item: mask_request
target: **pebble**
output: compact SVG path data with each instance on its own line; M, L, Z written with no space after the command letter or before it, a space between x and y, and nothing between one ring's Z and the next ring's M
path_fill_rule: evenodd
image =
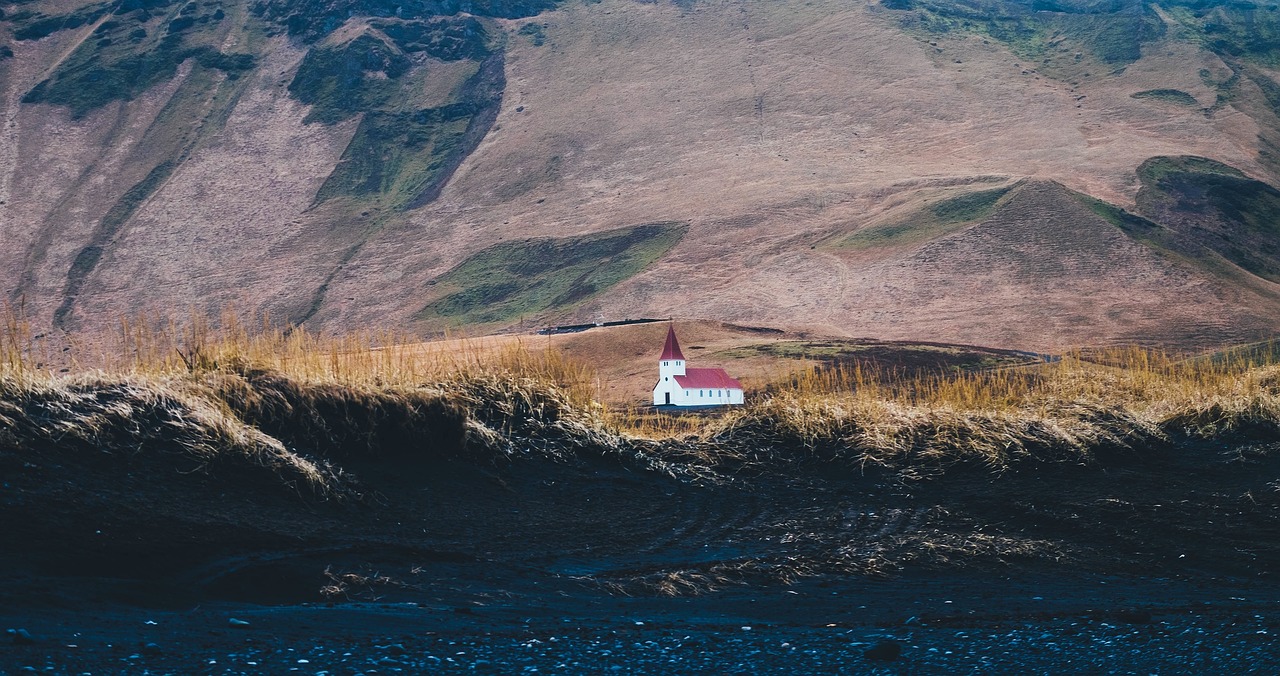
M325 636L261 639L247 645L243 635L222 638L217 644L180 650L167 643L165 652L152 658L145 649L134 656L82 640L78 651L55 651L39 668L55 673L142 673L144 666L153 673L186 673L194 663L202 673L232 676L263 673L340 674L440 673L447 670L492 673L636 673L713 673L731 675L761 673L887 673L904 667L915 673L1243 673L1280 661L1280 644L1259 633L1276 627L1272 614L1198 614L1161 612L1149 626L1102 620L1098 616L1022 619L952 627L931 623L894 629L892 638L878 627L855 625L836 631L821 627L774 626L760 623L670 628L657 619L638 630L630 619L614 624L584 623L580 634L565 633L561 626L524 628L516 635L473 636L461 632L405 636L397 643ZM0 673L18 672L21 666L5 660L18 658L21 651L15 650L0 653Z
M8 629L7 632L11 637L14 644L21 645L31 645L36 642L27 630L23 628L19 628L15 629Z

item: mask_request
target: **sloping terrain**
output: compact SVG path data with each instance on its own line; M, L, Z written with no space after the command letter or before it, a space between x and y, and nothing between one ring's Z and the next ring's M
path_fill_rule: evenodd
M1275 334L1275 253L1269 226L1280 134L1276 12L1252 3L956 2L905 0L857 6L835 0L583 1L579 0L222 2L29 0L0 6L0 290L42 324L73 333L112 326L122 315L214 311L227 304L321 327L400 326L426 333L481 323L488 329L643 316L678 316L815 329L828 334L1002 345L1030 349L1134 341L1194 348ZM554 272L560 256L617 231L655 223L682 223L682 236L570 272ZM1221 169L1191 172L1207 197L1159 199L1157 195L1196 194L1185 180L1153 175L1152 158L1204 157ZM499 307L487 308L502 258L541 258L547 272L522 276ZM1110 217L1138 213L1163 235L1135 235Z
M928 325L930 335L952 335L969 343L1012 344L1034 335L1034 344L1064 346L1114 341L1139 341L1166 333L1161 327L1175 326L1180 337L1192 344L1226 337L1241 341L1269 333L1280 304L1280 287L1249 273L1238 264L1198 245L1194 238L1100 203L1053 182L1031 181L1008 190L993 206L989 217L951 224L960 230L912 244L919 231L929 234L935 214L977 196L995 196L998 190L953 197L925 207L925 216L909 215L905 220L914 230L898 221L857 231L829 245L861 270L850 276L845 293L849 318L883 326L882 336L907 337ZM1183 199L1202 185L1191 182L1170 194L1155 187L1144 188L1143 197L1158 192L1166 200ZM1015 319L1011 326L993 326L988 317L992 313ZM1271 188L1255 181L1241 181L1259 191Z

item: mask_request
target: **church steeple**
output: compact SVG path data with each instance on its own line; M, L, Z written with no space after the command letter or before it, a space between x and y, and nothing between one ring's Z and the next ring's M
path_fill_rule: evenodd
M682 376L686 374L685 358L681 351L673 326L669 327L663 351L659 359L660 371L660 382L664 382L675 376Z
M668 333L666 338L666 342L661 356L659 361L677 360L682 361L685 359L680 348L675 334L673 325L669 325Z

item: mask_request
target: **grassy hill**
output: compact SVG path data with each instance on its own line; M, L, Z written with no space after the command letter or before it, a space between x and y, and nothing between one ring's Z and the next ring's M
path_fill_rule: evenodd
M1204 347L1271 336L1280 326L1272 310L1280 273L1272 215L1280 204L1280 93L1276 11L1255 3L890 0L863 6L834 0L715 3L554 0L431 1L295 0L287 2L131 0L121 3L34 0L6 6L0 20L0 207L0 290L42 325L73 334L111 327L121 315L216 311L226 304L324 328L391 325L424 332L483 324L483 330L593 319L676 315L819 330L824 334L1008 345L1034 349L1127 341ZM641 223L683 224L644 237Z

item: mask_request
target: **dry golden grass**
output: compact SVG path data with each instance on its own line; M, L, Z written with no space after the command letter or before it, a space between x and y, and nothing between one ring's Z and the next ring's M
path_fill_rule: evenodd
M318 485L326 482L323 468L310 466L307 457L400 453L420 446L492 457L534 452L561 458L585 448L624 453L651 467L669 470L674 466L717 467L727 463L812 461L909 468L968 461L1000 468L1022 458L1086 460L1100 449L1137 447L1280 428L1280 368L1271 349L1236 352L1221 358L1186 359L1138 348L1072 354L1037 366L910 377L855 367L813 368L753 389L744 407L698 416L603 406L598 400L599 383L592 370L552 348L534 350L517 342L471 349L461 340L446 351L427 351L394 333L323 336L261 322L248 325L229 312L215 323L196 316L184 323L125 322L117 334L118 349L95 372L59 376L38 367L21 313L9 311L0 334L0 371L6 415L30 414L30 405L71 411L75 397L104 399L111 413L96 409L46 422L72 429L88 443L106 433L100 429L151 410L132 425L168 425L170 417L195 426L180 443L198 457L213 457L222 443L266 464L286 462ZM183 412L169 417L153 412L167 407Z
M321 336L262 323L251 329L228 312L216 324L196 315L185 323L123 322L112 340L116 346L91 360L97 367L62 376L46 367L19 311L8 311L0 328L0 447L17 451L96 450L113 454L160 453L194 471L218 468L254 472L265 467L288 486L319 497L340 497L356 491L332 462L358 455L439 456L465 452L493 458L523 450L555 450L566 436L589 440L600 426L580 369L555 355L512 349L495 354L458 351L429 363L390 335Z
M858 370L831 369L804 373L774 388L771 393L709 425L702 433L712 439L773 443L782 448L805 448L811 453L865 463L901 464L906 460L974 460L999 467L1026 455L1087 458L1093 450L1162 443L1174 437L1208 438L1280 425L1280 366L1267 356L1186 359L1138 348L1124 348L1091 355L1069 354L1052 363L1038 366L901 379Z

